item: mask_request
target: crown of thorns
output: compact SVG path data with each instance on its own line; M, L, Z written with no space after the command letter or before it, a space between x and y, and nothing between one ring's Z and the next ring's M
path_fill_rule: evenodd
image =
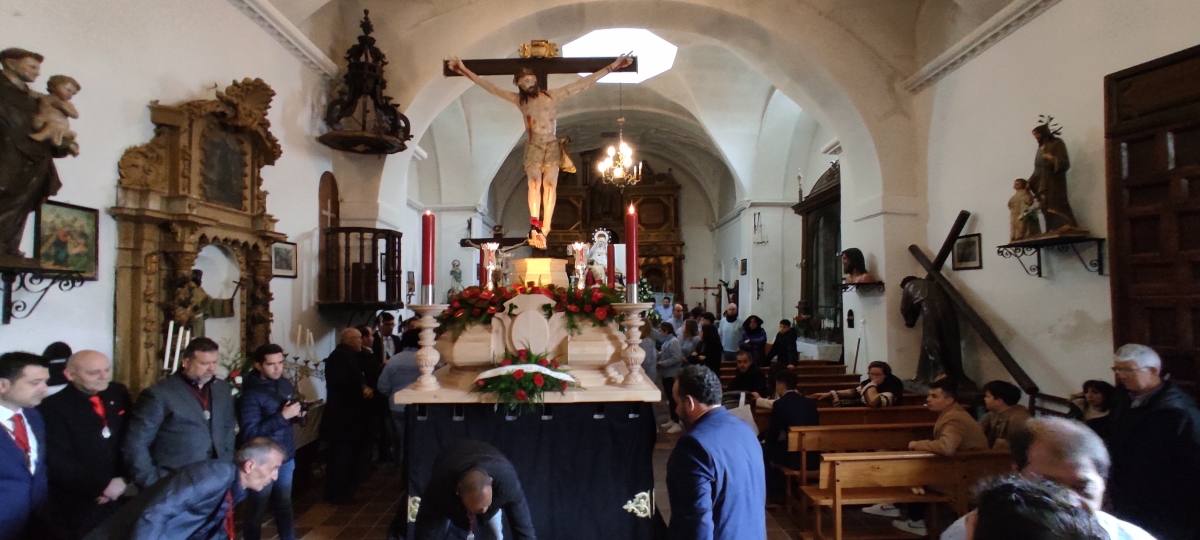
M1044 126L1052 135L1057 136L1062 132L1063 128L1060 124L1054 121L1054 116L1041 114L1038 117L1038 122L1039 126Z

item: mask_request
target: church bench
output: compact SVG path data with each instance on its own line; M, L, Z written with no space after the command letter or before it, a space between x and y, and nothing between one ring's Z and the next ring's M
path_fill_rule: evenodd
M905 394L896 406L924 406L926 399L926 395L912 394ZM818 402L818 408L823 410L829 408L848 408L846 407L840 407L834 404L831 400L826 399Z
M821 464L818 484L803 486L800 491L805 503L815 506L814 532L817 538L823 538L821 507L832 508L835 540L843 539L843 507L879 504L929 504L928 527L931 537L936 538L939 531L937 504L946 503L959 515L967 511L967 493L980 478L1009 471L1011 459L1008 453L995 451L967 452L948 457L925 452L903 451L826 453Z
M938 415L922 405L902 405L882 408L856 407L827 407L819 409L820 425L826 425L881 424L934 422Z
M794 504L802 501L793 497L793 481L800 487L817 478L816 472L808 467L810 453L882 451L893 450L907 450L909 441L932 438L933 423L922 423L843 425L839 426L798 426L790 428L787 437L787 452L799 454L800 469L777 467L785 472L786 501L790 512ZM803 503L799 512L800 517L805 513Z

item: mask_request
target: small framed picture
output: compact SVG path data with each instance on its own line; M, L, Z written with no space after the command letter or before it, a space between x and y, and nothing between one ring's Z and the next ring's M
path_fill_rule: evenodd
M43 267L74 271L79 272L84 280L97 280L98 262L98 209L91 208L53 201L46 201L36 211L35 228L34 257Z
M744 276L747 275L748 270L748 266L747 259L742 258L739 262L739 269L740 275Z
M290 242L277 242L271 247L273 277L295 278L298 276L298 251L297 244Z
M952 267L954 271L982 269L982 250L981 233L959 236L955 242L952 254Z

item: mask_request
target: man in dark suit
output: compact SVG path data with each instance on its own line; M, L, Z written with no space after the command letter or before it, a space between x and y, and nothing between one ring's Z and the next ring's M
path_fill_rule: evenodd
M719 377L704 365L686 366L676 379L672 391L675 395L677 412L686 430L669 457L667 468L667 484L671 509L669 537L673 539L688 539L741 540L766 538L765 513L765 483L762 451L752 430L746 423L720 406L721 388Z
M798 360L798 352L796 347L797 333L790 320L782 319L779 323L779 330L774 341L771 345L770 350L764 358L764 362L770 363L774 362L776 366L781 367L796 364Z
M327 390L327 400L319 428L319 437L328 447L325 497L328 502L339 503L349 503L357 483L355 464L361 457L366 434L366 418L367 404L374 394L373 389L366 385L359 363L362 347L362 335L357 329L347 328L339 335L339 344L325 361L325 371Z
M501 451L486 443L470 440L459 440L445 448L436 460L416 518L415 529L415 540L442 540L453 530L463 535L473 532L478 539L489 533L492 538L503 538L503 522L506 517L515 540L533 539L535 534L526 500L515 468Z
M379 324L378 331L375 336L373 347L376 358L379 359L381 364L386 364L389 359L396 354L402 351L401 336L395 332L396 322L395 316L388 312L382 312L379 317Z
M259 437L249 441L239 449L232 460L205 460L181 467L145 490L84 539L103 540L234 539L232 509L245 495L245 490L260 491L273 482L284 459L284 450L268 438Z
M215 370L219 360L218 345L209 338L195 338L188 344L183 354L182 369L175 374L164 378L141 393L132 415L123 447L123 453L134 482L141 488L148 487L172 472L188 464L211 459L232 460L235 446L235 415L231 391L227 382L215 378Z
M56 533L63 538L80 538L116 510L118 500L126 491L126 482L123 477L120 450L126 431L126 414L130 407L130 394L123 385L111 382L111 362L107 356L97 351L84 350L71 355L63 373L68 383L63 390L43 401L38 408L45 420L47 430L50 497L50 508Z
M775 386L775 393L778 398L772 402L771 411L768 427L760 435L763 445L764 458L766 462L797 469L800 465L797 455L787 452L787 439L789 428L797 426L811 426L820 424L816 401L796 391L798 376L792 371L784 369L777 372ZM776 497L783 485L781 475L772 470L767 479L769 491ZM810 460L810 466L816 465L815 460Z
M16 540L29 538L29 526L34 513L40 511L47 498L46 440L44 422L35 408L47 394L48 369L42 365L42 358L32 353L11 352L0 355L0 424L5 432L0 437L0 526L0 540Z

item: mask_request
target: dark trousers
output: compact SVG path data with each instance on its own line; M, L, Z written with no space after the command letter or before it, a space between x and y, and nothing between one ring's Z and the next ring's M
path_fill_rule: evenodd
M356 462L360 461L360 450L363 441L343 440L334 440L328 442L327 455L325 497L328 502L337 503L347 503L352 499L354 491L358 484L359 474Z
M247 507L248 513L243 524L243 533L245 540L259 540L261 536L261 523L268 509L272 512L280 540L295 540L293 511L291 495L295 468L295 459L290 459L280 466L277 479L259 492L247 491Z
M679 420L676 410L676 402L674 396L673 387L675 379L674 377L663 377L662 379L664 392L668 398L669 414L672 421L678 422Z

